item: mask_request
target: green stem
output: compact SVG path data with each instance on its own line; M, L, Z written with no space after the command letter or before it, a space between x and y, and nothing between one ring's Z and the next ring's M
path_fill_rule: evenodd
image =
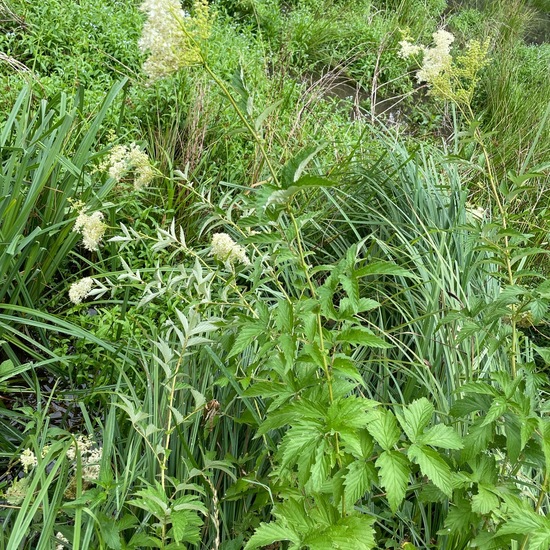
M309 273L309 268L306 261L305 255L300 233L296 219L291 210L287 207L287 212L292 222L296 236L296 240L298 251L308 287L312 298L316 298L316 292ZM319 312L316 313L317 323L317 329L319 333L319 346L323 362L323 368L327 381L330 403L334 402L332 383L332 375L331 370L327 362L327 358L325 352L322 322L321 317Z
M277 174L271 162L263 144L263 140L259 136L238 106L236 102L224 83L211 69L203 57L203 66L207 72L230 102L235 111L253 138L259 148L271 175L276 185L280 188L280 184L278 180Z

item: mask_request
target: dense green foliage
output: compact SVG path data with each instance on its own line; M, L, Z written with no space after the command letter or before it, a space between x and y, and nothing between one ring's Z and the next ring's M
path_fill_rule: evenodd
M367 550L376 548L544 550L550 548L549 302L548 276L550 107L549 46L545 41L544 3L499 0L453 6L439 0L228 0L183 2L180 14L163 2L116 1L0 0L0 81L6 92L0 105L0 513L0 550L190 548L230 550L252 549ZM429 59L442 65L435 79L419 77ZM449 53L438 42L450 40L443 27L455 33ZM403 40L414 53L405 57Z

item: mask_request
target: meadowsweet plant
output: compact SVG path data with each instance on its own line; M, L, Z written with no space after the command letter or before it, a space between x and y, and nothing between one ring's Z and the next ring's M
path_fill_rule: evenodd
M143 66L144 71L152 81L174 74L181 69L201 63L203 58L201 48L210 35L212 22L207 0L194 0L192 14L183 10L179 0L146 0L140 7L147 17L139 44L140 49L149 55Z
M89 277L85 277L76 282L71 285L68 292L70 301L76 305L80 304L85 298L89 296L93 288L94 284L93 279Z
M406 39L400 42L400 49L399 56L403 58L422 57L422 62L416 76L419 83L426 83L434 97L464 105L470 104L479 79L479 73L488 62L489 41L481 42L472 39L467 45L465 51L453 57L451 53L451 47L455 39L453 34L441 28L433 34L433 46L417 45Z
M33 451L27 448L21 454L20 458L20 462L22 465L25 473L28 473L29 469L35 467L38 463L37 458Z
M250 261L244 248L236 243L227 233L217 233L213 235L211 245L211 255L216 259L228 265L239 263L245 266L250 265Z
M139 191L149 186L154 178L155 174L148 155L134 142L129 145L116 145L111 151L107 159L100 165L99 169L108 173L108 175L119 183L129 177L133 180L134 190Z
M100 245L108 226L103 220L104 216L102 212L98 211L91 214L86 214L86 208L83 208L80 212L74 224L73 231L81 234L83 238L82 245L88 250L92 252L99 250Z

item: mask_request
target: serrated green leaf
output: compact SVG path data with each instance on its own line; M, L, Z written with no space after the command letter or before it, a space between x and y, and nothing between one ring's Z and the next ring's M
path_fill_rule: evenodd
M343 288L346 293L348 298L354 314L358 313L359 307L359 299L360 299L358 278L351 276L342 275L340 278L340 282Z
M445 494L450 497L452 493L451 474L449 466L437 452L431 448L424 445L411 444L407 452L409 458L418 464L423 475L424 475Z
M454 429L448 426L441 424L437 424L422 434L416 441L422 444L429 445L446 449L455 449L457 450L463 448L463 444L462 439Z
M103 513L97 513L96 516L100 529L103 541L110 550L121 550L121 543L119 531L119 525L114 521Z
M355 274L357 278L373 275L392 275L413 278L418 278L413 273L391 262L384 261L380 260L369 263L366 265L355 270Z
M370 550L376 547L376 543L374 537L374 530L372 526L374 519L362 514L361 516L349 516L341 519L335 524L331 525L327 528L320 531L318 530L310 533L301 543L312 550Z
M351 358L342 354L336 354L332 359L332 368L336 375L337 374L342 375L343 378L354 380L365 386L365 382L362 375L361 375L354 362Z
M423 397L404 407L401 414L396 414L398 420L411 442L415 442L417 437L419 436L430 421L434 412L434 406L424 397Z
M323 147L324 144L319 146L314 146L308 147L299 152L292 158L286 162L282 169L281 178L281 184L285 189L296 183L300 178L307 165L317 154Z
M482 420L480 419L471 425L469 431L463 439L464 447L462 453L463 458L467 460L474 457L487 449L489 444L493 439L494 434L492 425L482 425Z
M239 331L228 357L232 357L240 353L253 342L255 341L257 337L265 332L265 328L260 322L256 322L253 324L248 324L239 328Z
M312 492L320 492L322 487L330 472L331 468L331 458L327 451L328 451L326 441L321 441L315 452L315 457L312 465L305 477L309 477L308 486Z
M508 408L508 404L503 397L499 396L500 397L495 397L481 425L484 426L491 424L499 418L506 412Z
M546 526L544 529L538 530L532 533L529 538L529 543L528 550L548 550L550 547L550 526Z
M200 529L203 523L197 514L188 510L181 510L175 511L173 510L170 515L170 519L172 526L172 534L175 541L179 543L186 542L193 544L197 544L200 540Z
M366 347L370 347L386 349L394 346L386 342L382 339L374 334L368 329L364 327L354 327L341 331L338 335L336 339L337 342L355 345L362 345Z
M392 511L396 512L405 496L409 480L410 469L410 465L407 457L400 452L396 451L383 451L380 455L376 462L376 466L379 470L380 482L386 491L388 502Z
M523 534L532 533L542 528L543 530L545 527L545 518L525 508L520 513L510 517L498 531L498 535L511 534Z
M367 462L363 460L356 460L349 465L346 472L344 484L345 488L345 496L347 507L351 507L370 490L371 486L377 479L375 470L373 466L372 462Z
M367 426L368 431L384 450L388 451L392 449L398 441L401 435L394 415L389 411L382 409L375 409L367 414L368 425Z
M491 512L497 509L500 503L499 498L495 495L490 486L486 486L482 484L478 484L478 492L471 498L472 511L481 515L489 514Z
M253 550L282 541L289 541L296 545L300 545L300 538L299 534L289 527L276 522L270 523L264 523L262 522L244 548L244 550Z

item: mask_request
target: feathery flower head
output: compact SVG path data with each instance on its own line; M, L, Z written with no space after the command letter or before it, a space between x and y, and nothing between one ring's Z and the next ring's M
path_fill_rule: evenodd
M117 145L112 149L108 158L104 163L100 165L100 169L108 172L110 177L119 182L127 175L131 173L134 178L134 188L138 191L148 186L154 178L154 171L148 156L135 142L128 145Z
M59 543L56 545L55 550L63 550L68 547L69 543L68 539L60 532L57 532L55 536Z
M251 264L247 256L244 247L238 245L227 233L218 233L213 235L211 245L211 255L216 259L225 263L240 263L246 266Z
M422 51L422 47L414 44L407 40L403 40L399 42L400 47L400 51L398 52L398 56L402 58L407 58L418 54Z
M72 284L69 290L69 297L70 301L77 305L81 303L83 299L87 297L90 293L94 285L93 278L86 277Z
M15 479L10 487L5 491L4 496L8 504L15 506L21 505L26 496L28 491L29 477L24 477L20 479Z
M99 249L99 245L108 226L103 221L104 216L102 212L97 211L90 215L86 215L86 210L82 209L75 222L73 229L73 231L80 233L83 237L83 244L86 249L90 251L96 251Z
M450 68L452 63L452 58L450 54L451 44L455 39L452 34L442 29L433 33L434 46L430 48L423 48L424 53L422 66L417 75L418 82L426 82L431 85L439 75Z
M37 458L33 451L27 448L21 454L19 459L23 467L25 473L28 473L29 468L35 467L38 463Z
M212 23L207 0L195 0L193 4L193 16L183 10L178 0L145 0L139 9L146 13L147 17L139 44L141 51L148 52L149 56L143 66L144 72L153 80L165 77L176 72L182 68L191 66L200 63L202 59L200 48L201 42L206 40L210 35Z

